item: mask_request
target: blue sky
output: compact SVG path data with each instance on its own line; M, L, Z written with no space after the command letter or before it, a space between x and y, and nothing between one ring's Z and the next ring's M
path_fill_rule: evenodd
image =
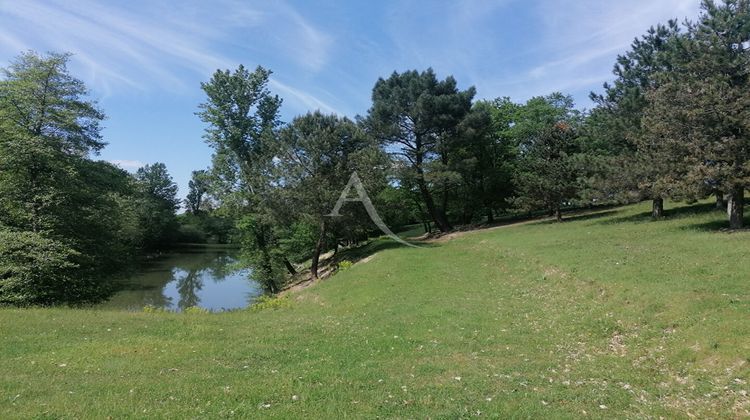
M259 64L274 71L271 90L283 97L282 117L285 121L314 108L350 116L367 113L371 90L377 78L400 70L434 68L439 76L454 75L462 88L476 86L479 99L509 96L517 101L559 90L573 95L580 108L589 107L588 94L610 78L615 56L627 49L631 41L652 25L673 18L697 17L700 0L598 0L306 1L178 1L0 0L0 67L5 65L22 50L73 52L70 71L85 82L108 116L103 133L109 144L100 157L132 170L145 163L166 162L184 197L191 171L209 166L211 150L202 142L203 125L194 114L203 98L200 86L218 68L234 68L241 63L252 68Z

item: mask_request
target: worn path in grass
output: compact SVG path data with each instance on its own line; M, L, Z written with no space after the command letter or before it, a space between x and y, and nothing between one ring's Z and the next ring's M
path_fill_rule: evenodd
M672 208L666 221L648 222L646 204L576 218L563 224L541 222L465 234L418 250L380 242L370 245L375 256L309 289L292 294L274 308L219 314L130 313L71 309L0 309L0 417L255 417L398 417L405 418L508 417L534 417L749 416L750 338L750 233L717 233L723 215L704 206Z

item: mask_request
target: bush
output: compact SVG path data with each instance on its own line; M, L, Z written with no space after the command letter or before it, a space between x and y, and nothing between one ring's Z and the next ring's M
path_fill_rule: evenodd
M289 306L291 305L287 297L270 296L264 295L257 298L249 308L252 311L258 311L268 309L277 309Z
M15 232L7 230L0 230L0 305L15 305L19 306L36 305L48 305L56 303L88 303L100 300L109 294L108 289L88 275L80 271L81 254L65 244L45 237L40 234L31 232Z
M337 271L345 271L352 267L353 265L352 261L344 260L337 264Z

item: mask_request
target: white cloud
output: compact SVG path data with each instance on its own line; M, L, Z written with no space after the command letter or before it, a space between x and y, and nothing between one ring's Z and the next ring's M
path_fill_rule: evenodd
M512 57L516 61L524 61L529 63L527 67L509 77L494 77L490 75L481 75L474 80L481 92L499 93L523 100L535 95L542 95L557 91L577 93L577 98L583 102L579 105L588 105L586 98L589 90L601 88L601 84L613 78L611 71L617 55L626 51L633 39L644 34L649 27L675 19L681 21L687 18L694 19L699 13L699 0L634 0L623 2L592 0L544 0L534 4L533 13L536 22L529 36L538 36L537 47L518 52Z
M142 162L137 160L111 159L113 160L108 160L108 162L121 168L132 172L146 165Z
M182 93L198 88L193 80L197 76L204 80L216 69L236 67L241 61L251 68L260 63L252 62L252 57L269 56L267 50L272 50L273 58L283 58L294 63L307 72L320 70L327 64L332 38L316 28L293 8L283 3L272 3L252 5L233 0L223 0L217 3L183 2L177 7L159 1L118 5L88 0L29 0L4 2L0 0L0 52L9 56L25 49L68 51L74 54L72 65L80 67L82 78L100 94L107 95L124 90L148 91L156 89ZM291 103L324 103L300 88L284 84ZM279 33L269 39L267 33Z
M295 102L296 108L301 108L311 110L311 111L318 110L328 113L337 113L336 109L330 105L314 96L303 91L297 89L282 82L275 78L271 78L269 84L271 88L280 92L282 97L290 98Z

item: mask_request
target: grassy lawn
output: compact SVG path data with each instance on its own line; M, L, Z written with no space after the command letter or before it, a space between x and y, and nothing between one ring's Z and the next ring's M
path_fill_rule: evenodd
M0 418L29 417L272 417L285 418L396 417L400 418L517 417L742 417L750 413L750 233L717 232L724 215L705 206L669 208L665 222L649 222L645 204L575 218L563 224L541 222L468 233L418 249L375 243L380 252L315 287L290 296L281 307L219 314L132 313L68 309L0 310Z

